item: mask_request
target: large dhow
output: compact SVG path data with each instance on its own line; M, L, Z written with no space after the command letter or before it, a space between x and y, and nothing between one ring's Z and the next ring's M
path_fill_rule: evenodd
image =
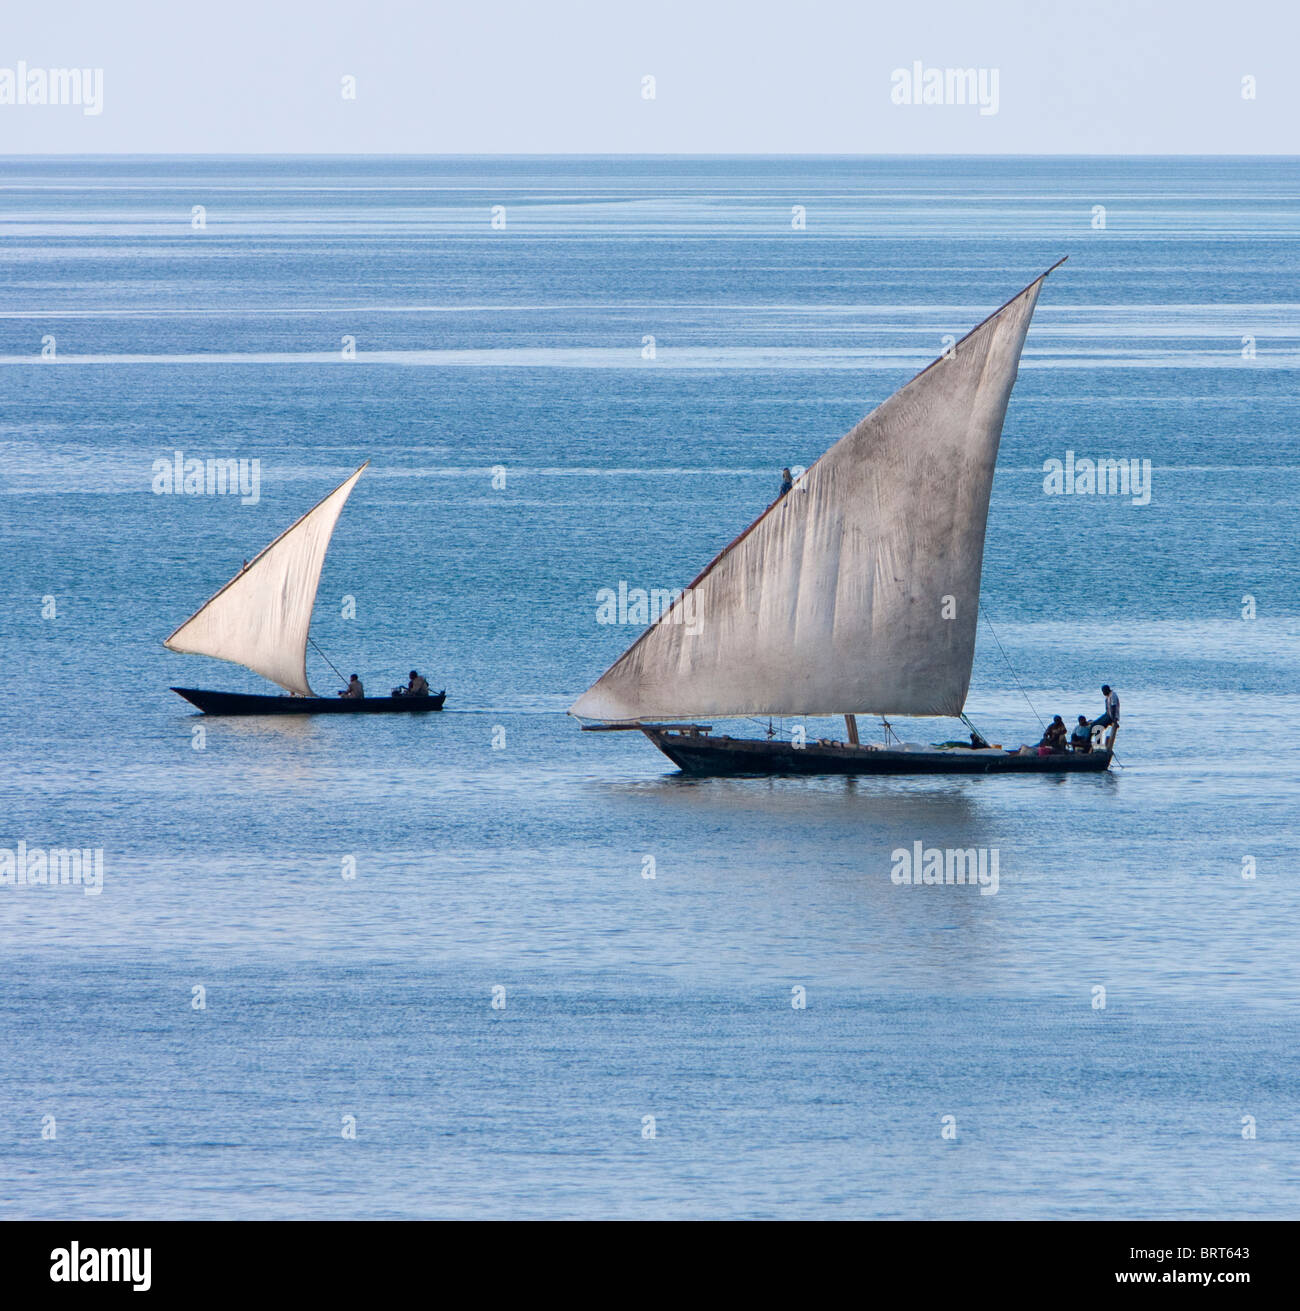
M326 552L340 514L369 460L279 536L162 643L170 650L213 657L244 666L284 689L289 695L242 694L180 687L171 688L207 714L241 715L419 713L442 710L446 692L422 696L358 697L319 697L311 690L306 673L306 651L313 608Z
M690 585L693 622L684 624L680 597L570 708L588 730L639 729L685 772L696 774L955 774L1103 771L1111 764L1114 733L1087 752L1008 751L986 746L927 748L897 742L888 717L962 717L972 670L986 521L1000 435L1023 344L1043 280L1059 261L862 420L716 557ZM842 716L847 741L806 740L799 724L789 740L732 737L713 732L714 718ZM885 719L885 745L860 743L855 716L865 712Z

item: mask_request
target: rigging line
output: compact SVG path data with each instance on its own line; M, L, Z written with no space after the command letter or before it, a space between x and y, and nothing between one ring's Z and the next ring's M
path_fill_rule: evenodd
M985 607L981 599L980 604L980 610L989 629L993 636L1018 688L1038 721L1041 727L1045 728L1045 723L1030 700L1021 683L990 620Z
M753 716L744 716L742 721L752 723L765 730L769 739L784 734L786 730L778 718L778 725L774 730L772 717L764 719Z
M770 728L774 718L776 725L775 733L771 736L780 736L784 741L787 736L792 735L794 728L787 728L784 723L785 716L777 716L764 719L754 716L737 716L744 722L751 723L766 730ZM797 720L803 723L806 729L806 716L792 716Z
M346 686L349 682L329 659L313 639L309 635L308 640L310 644L325 661L343 683Z
M987 743L987 736L980 732L964 712L959 717L960 721L970 730L972 734L978 737L983 741Z

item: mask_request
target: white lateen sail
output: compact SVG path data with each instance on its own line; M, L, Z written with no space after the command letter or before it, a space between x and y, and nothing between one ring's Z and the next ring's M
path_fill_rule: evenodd
M963 711L973 660L985 527L1000 435L1023 344L1044 274L863 419L703 571L691 586L690 623L683 622L684 601L671 606L570 708L575 717L625 723L756 715L825 715L860 712L904 716L957 716Z
M312 613L324 558L339 515L368 461L292 525L163 642L173 651L206 655L245 666L294 694L312 696L306 673L306 650Z

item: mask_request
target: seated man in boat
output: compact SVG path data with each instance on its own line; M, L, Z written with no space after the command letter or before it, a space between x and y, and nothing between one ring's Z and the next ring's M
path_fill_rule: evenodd
M1070 737L1070 745L1075 753L1088 753L1091 749L1091 728L1085 716L1080 715Z
M352 672L346 688L339 695L344 698L351 699L359 699L364 698L364 688L357 674Z
M427 697L429 693L429 686L426 679L414 669L410 671L408 685L404 688L397 689L395 695Z
M791 471L788 467L784 467L781 471L781 481L778 494L778 498L783 497L792 489L793 483Z
M1056 715L1048 726L1039 744L1040 749L1045 748L1052 754L1063 753L1066 749L1067 729L1060 715Z

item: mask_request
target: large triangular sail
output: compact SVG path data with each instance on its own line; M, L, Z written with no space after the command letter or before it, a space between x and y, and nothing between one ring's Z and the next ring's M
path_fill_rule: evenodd
M972 668L987 511L1003 421L1027 331L1045 273L864 418L706 568L679 599L570 708L576 717L622 723L756 715L826 715L853 712L906 716L958 716L963 710Z
M294 694L313 696L306 674L306 653L311 617L325 555L339 515L368 461L276 539L163 642L173 651L206 655L245 666Z

